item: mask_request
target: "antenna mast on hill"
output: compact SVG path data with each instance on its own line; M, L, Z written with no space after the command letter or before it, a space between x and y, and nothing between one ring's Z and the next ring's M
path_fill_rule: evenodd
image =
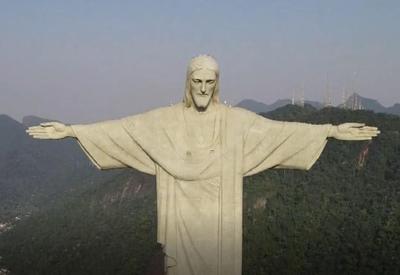
M326 88L324 102L324 107L331 107L333 106L331 94L330 92L329 77L328 73L327 72Z
M305 100L304 99L304 83L301 87L300 93L298 95L296 92L296 87L293 91L291 102L292 105L296 105L302 107L304 107Z
M305 92L303 91L305 91L305 87L304 82L301 86L301 96L299 102L299 106L304 107L305 102L305 98L304 96Z
M354 92L352 96L353 96L352 100L353 98L352 103L352 110L356 110L357 102L357 98L355 93Z
M295 105L295 90L293 90L292 93L291 104L294 105Z
M358 94L354 93L353 92L351 103L351 109L354 110L361 110L365 109L362 104L362 100Z
M348 101L347 91L345 87L343 87L342 94L342 108L347 109L347 99Z

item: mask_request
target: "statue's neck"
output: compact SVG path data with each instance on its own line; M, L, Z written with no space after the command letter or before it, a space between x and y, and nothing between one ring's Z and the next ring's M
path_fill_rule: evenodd
M216 112L218 108L218 104L213 102L209 102L211 103L205 108L196 108L196 107L192 105L191 107L187 108L187 112L191 115L198 116L206 116L209 114L215 113Z
M218 114L218 105L216 104L210 105L204 112L200 112L193 107L185 108L184 112L185 128L188 136L192 144L196 144L201 146L212 145L215 141L216 135L218 135L219 121L217 118Z

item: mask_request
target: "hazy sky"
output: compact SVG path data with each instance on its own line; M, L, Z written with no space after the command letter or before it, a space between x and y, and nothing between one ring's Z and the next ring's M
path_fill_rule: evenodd
M343 89L355 90L363 96L375 98L387 106L400 101L400 1L319 1L164 1L55 1L22 1L0 0L0 111L19 120L25 115L31 114L72 123L90 122L133 114L180 101L183 94L186 66L191 57L207 52L219 60L221 72L221 98L234 105L244 97L270 103L280 98L287 98L304 87L306 99L322 101L328 82L335 103L340 103Z

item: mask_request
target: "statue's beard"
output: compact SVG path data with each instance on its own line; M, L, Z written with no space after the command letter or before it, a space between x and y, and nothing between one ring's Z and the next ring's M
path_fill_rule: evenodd
M197 109L199 112L203 112L207 110L207 107L197 107Z
M193 98L193 102L195 106L198 111L202 112L206 111L212 99L210 95L195 95Z

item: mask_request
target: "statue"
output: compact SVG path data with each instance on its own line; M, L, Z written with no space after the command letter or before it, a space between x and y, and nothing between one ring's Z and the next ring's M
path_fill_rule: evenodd
M186 87L183 102L172 106L156 109L149 112L120 119L85 125L73 125L69 126L56 122L43 123L38 126L31 127L26 131L35 139L61 139L67 137L76 138L83 150L94 164L100 169L131 167L156 176L158 228L157 233L158 242L164 246L166 258L166 271L168 275L197 275L202 274L213 275L240 275L242 270L242 185L243 177L255 174L266 169L277 168L310 169L321 153L329 137L344 140L368 140L378 135L380 131L375 127L369 127L359 123L346 123L336 126L330 124L316 125L302 123L273 121L243 109L231 107L219 103L219 69L216 60L207 54L192 58L187 70Z

